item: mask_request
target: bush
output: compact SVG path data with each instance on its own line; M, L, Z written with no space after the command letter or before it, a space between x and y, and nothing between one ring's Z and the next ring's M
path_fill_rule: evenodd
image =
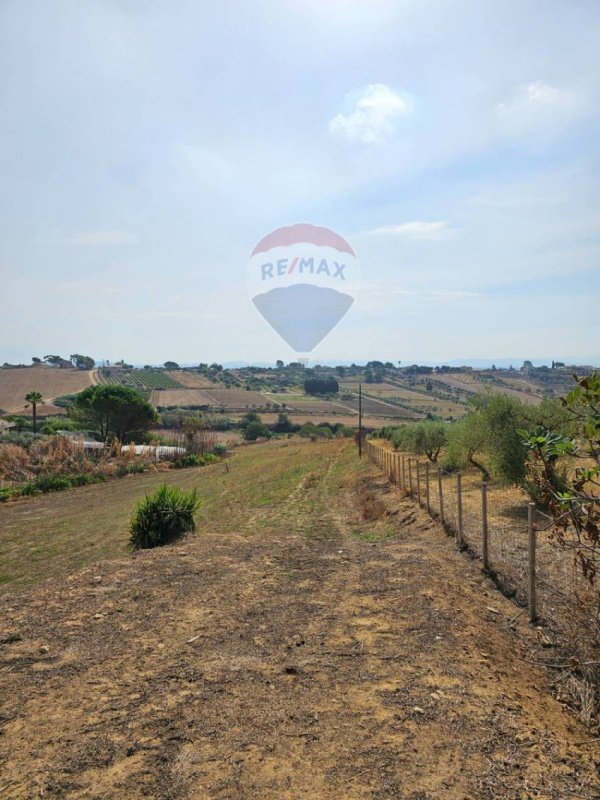
M77 431L81 429L79 424L75 420L63 417L52 417L46 419L41 428L42 434L51 435L58 433L60 431Z
M213 454L217 455L218 456L223 456L227 453L227 448L225 444L221 443L218 443L214 445L213 450Z
M199 456L192 454L188 454L174 461L174 468L182 468L202 466L206 463L204 456Z
M49 475L45 476L38 476L33 481L29 481L21 487L20 492L22 496L33 495L42 492L62 491L71 487L71 482L69 478L65 476Z
M21 491L16 487L4 487L0 489L0 502L5 502L19 496Z
M255 441L259 438L267 438L271 435L268 429L261 421L252 421L244 427L242 431L243 438L247 441Z
M149 468L149 464L144 461L129 461L131 462L119 465L116 473L118 477L123 477L130 474L140 474L144 472Z
M196 529L194 517L201 504L195 489L186 492L175 486L171 487L163 484L151 495L146 495L144 499L138 503L131 520L130 527L130 546L135 549L146 549L164 545L171 542Z

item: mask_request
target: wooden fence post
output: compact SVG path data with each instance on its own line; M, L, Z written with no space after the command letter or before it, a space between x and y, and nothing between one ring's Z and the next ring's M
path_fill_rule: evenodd
M437 471L438 475L438 489L439 499L440 517L442 525L445 525L444 510L443 490L442 481L442 471L439 466Z
M426 474L426 508L429 515L431 511L430 502L430 481L429 466L429 462L426 462L426 468L425 466Z
M409 494L412 498L413 494L413 489L412 468L412 459L408 457L408 462L409 484Z
M463 544L463 528L462 505L462 479L461 474L459 471L457 474L457 521L456 542L458 549L461 549Z
M536 584L536 531L534 523L535 504L532 502L528 504L528 602L529 620L533 624L537 619Z
M419 506L421 506L421 490L420 467L420 463L418 459L416 461L416 470L417 492L417 498Z
M487 503L487 481L483 480L481 488L482 490L482 534L483 540L482 544L483 560L484 570L489 571L490 566L489 563L489 549L488 526Z

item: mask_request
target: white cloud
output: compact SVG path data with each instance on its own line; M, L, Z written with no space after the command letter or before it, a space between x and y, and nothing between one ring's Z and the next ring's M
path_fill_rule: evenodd
M536 81L515 89L510 99L497 105L495 110L497 121L501 131L510 135L519 135L541 131L545 129L560 129L569 123L583 111L584 104L583 98L574 91L567 89L560 89L540 81Z
M367 232L367 235L388 235L407 240L435 240L446 239L454 233L455 229L452 229L447 221L411 221L397 225L379 227Z
M413 100L406 92L398 93L383 84L369 84L357 92L347 95L346 103L351 109L348 113L336 115L329 123L329 132L334 137L338 137L367 144L381 144L394 132L395 122L398 118L410 115L413 109Z
M115 230L96 230L59 235L58 238L62 243L70 245L96 247L127 245L134 245L139 243L139 239L137 235L125 231Z

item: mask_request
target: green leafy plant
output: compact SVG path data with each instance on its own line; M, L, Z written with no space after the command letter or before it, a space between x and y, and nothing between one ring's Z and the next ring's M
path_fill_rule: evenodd
M586 377L575 377L577 385L563 401L577 427L574 437L539 427L532 431L519 430L523 443L528 451L528 475L540 498L552 515L554 535L560 545L573 551L585 578L593 585L600 571L600 373L595 372ZM558 460L567 457L579 462L571 476L557 468Z
M164 545L176 540L189 532L194 532L196 527L194 518L201 504L195 489L186 492L175 486L171 487L163 484L152 495L147 495L138 504L130 521L130 544L133 549L146 549Z

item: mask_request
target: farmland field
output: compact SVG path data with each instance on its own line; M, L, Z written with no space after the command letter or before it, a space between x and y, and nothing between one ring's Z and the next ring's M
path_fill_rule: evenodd
M197 389L210 388L216 384L205 376L195 372L180 370L172 370L165 373L167 375L177 382L181 386L187 388Z
M95 382L96 370L88 371L72 369L61 369L44 366L35 366L31 367L6 369L0 367L0 411L9 414L31 415L31 409L26 407L25 394L31 391L40 391L45 401L43 405L39 405L37 410L38 416L45 416L65 413L65 409L54 406L51 401L58 396L79 392Z
M216 388L206 389L206 394L213 398L213 404L215 407L236 408L252 408L253 406L260 407L269 402L265 395L259 392L238 389Z
M162 389L152 391L150 402L155 406L177 407L184 408L190 406L210 406L214 405L214 400L201 389L185 388L177 389Z
M297 800L375 800L442 798L449 800L534 797L528 788L544 785L539 797L595 799L598 785L590 733L550 693L551 676L537 665L540 647L535 634L474 562L460 555L440 526L396 491L366 459L359 463L350 442L278 442L241 448L227 463L161 475L145 475L36 498L0 508L0 552L5 569L0 660L3 683L0 712L1 795L11 800L42 798L129 800ZM127 550L128 519L136 500L164 480L197 490L203 501L197 535L171 546L132 555Z
M319 399L308 395L280 393L268 393L266 395L271 403L276 403L280 405L284 403L286 407L286 411L293 410L304 413L327 413L332 414L349 413L342 400L337 399L331 400Z
M444 417L453 416L462 416L466 410L464 404L457 403L443 397L436 397L435 394L426 392L424 385L420 391L391 383L364 383L363 388L363 396L372 396L391 403L397 402L409 415L411 411L420 416L424 416L429 412L435 415ZM345 381L340 386L344 390L358 391L358 383Z
M116 384L139 389L161 389L180 388L181 384L167 373L161 370L149 370L138 369L134 370L116 370L112 371L107 375L100 371L99 374L99 382L107 384Z
M157 406L186 408L192 406L207 406L212 409L241 410L264 407L269 401L266 396L258 392L235 389L216 388L213 383L209 389L183 388L163 389L153 391L150 398L153 405Z

